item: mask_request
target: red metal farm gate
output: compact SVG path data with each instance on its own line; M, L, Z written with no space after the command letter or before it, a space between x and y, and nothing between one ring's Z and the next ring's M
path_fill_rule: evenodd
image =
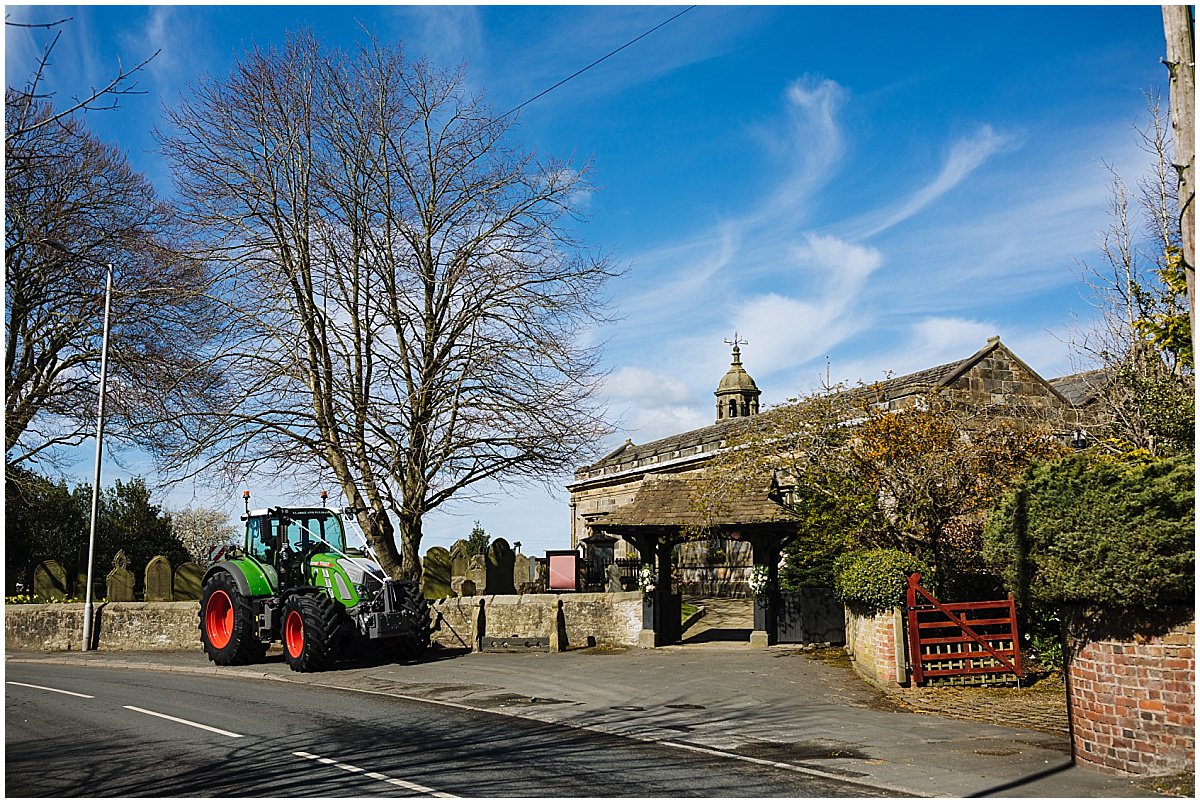
M1022 672L1015 607L1012 597L1004 600L958 603L942 603L919 585L920 573L909 576L907 594L907 633L912 676L916 683L947 684L974 684L1010 681L1022 677Z

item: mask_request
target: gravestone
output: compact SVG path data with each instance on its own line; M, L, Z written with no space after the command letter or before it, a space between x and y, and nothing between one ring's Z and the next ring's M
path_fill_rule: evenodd
M475 582L467 577L459 576L454 576L451 582L451 590L455 596L462 597L472 597L476 595L477 589Z
M624 591L621 575L620 567L614 563L607 566L605 572L605 593L620 593Z
M173 572L169 561L165 556L159 555L151 559L147 565L144 577L144 601L149 602L172 602L172 586Z
M533 573L533 562L528 556L521 554L516 554L514 560L514 570L513 574L514 584L518 593L524 594L531 593L534 583L535 576Z
M483 594L492 593L487 589L486 580L486 561L484 555L472 555L469 559L469 565L465 576L474 583L478 593Z
M468 549L468 545L466 541L460 539L451 546L449 551L451 559L451 577L460 576L464 577L468 576L470 555Z
M109 602L134 602L134 575L128 568L128 559L123 550L119 550L113 559L113 568L108 574L106 580L106 597Z
M175 601L181 601L200 600L204 568L195 562L184 562L175 571L173 583L173 596Z
M35 596L45 600L64 600L67 596L67 579L65 570L57 561L52 559L43 562L35 568L33 576L33 592Z
M74 590L74 594L77 599L86 599L87 575L86 571L80 571L76 573L74 583L72 587ZM102 590L93 587L93 597L99 597ZM93 583L97 582L94 578Z
M502 538L495 538L487 549L485 564L486 575L485 592L490 595L497 594L511 595L517 593L514 584L514 566L515 554L507 541Z
M435 546L428 550L422 562L421 590L425 599L439 599L450 596L452 575L451 570L452 564L451 553L443 547Z

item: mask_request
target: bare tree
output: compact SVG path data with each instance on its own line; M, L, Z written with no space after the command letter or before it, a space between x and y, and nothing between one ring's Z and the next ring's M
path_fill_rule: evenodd
M179 420L152 422L156 429L171 428L178 442L164 454L164 465L199 472L219 465L231 479L253 472L318 471L338 484L386 570L393 575L417 576L423 515L486 480L554 477L585 459L608 428L594 399L598 377L595 350L583 345L598 316L598 293L615 271L571 237L575 209L588 190L582 172L555 162L541 162L505 144L509 126L464 89L461 75L405 61L399 48L372 42L353 54L326 49L309 33L290 37L282 50L252 50L225 80L205 80L168 116L171 130L161 137L190 220L207 232L210 259L227 267L228 345L213 363L228 383L225 404Z
M101 86L89 88L86 92L73 96L70 102L47 114L46 109L53 107L54 93L45 91L44 86L51 57L63 33L60 27L73 20L69 17L51 22L26 23L10 21L6 14L5 26L10 28L43 29L54 32L53 38L42 49L35 68L22 87L6 87L6 124L5 141L6 147L12 147L14 142L41 128L52 126L70 119L78 112L118 109L121 97L141 93L136 87L135 75L158 55L160 50L128 69L118 61L115 74Z
M104 292L103 264L113 264L118 291L113 302L109 428L112 444L146 437L127 426L134 408L148 405L158 412L175 407L181 399L201 393L210 382L197 361L207 334L208 307L203 297L204 265L181 255L183 235L168 206L160 202L149 182L130 168L122 152L94 138L77 118L60 116L47 102L24 101L11 90L6 94L5 207L6 231L5 266L5 440L7 465L54 465L65 447L79 444L94 431Z
M1169 125L1157 94L1147 95L1148 125L1136 130L1139 145L1151 158L1151 167L1131 191L1117 171L1110 169L1109 227L1100 236L1101 260L1098 264L1080 263L1089 298L1096 309L1095 320L1072 334L1072 346L1087 365L1101 369L1093 376L1102 432L1119 449L1144 449L1154 454L1190 446L1194 426L1192 414L1194 365L1186 286L1183 279L1178 189L1173 170Z

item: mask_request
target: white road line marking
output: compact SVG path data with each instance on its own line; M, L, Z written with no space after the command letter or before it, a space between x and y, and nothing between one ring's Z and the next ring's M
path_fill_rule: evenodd
M338 762L334 759L322 757L303 751L294 751L293 755L302 758L316 761L326 765L330 765L348 772L361 773L366 777L400 787L421 794L441 798L456 798L457 796L449 793L441 792L419 784L392 777L376 772L368 772L357 766Z
M47 691L83 698L88 699L95 699L93 695L84 694L60 689L12 681L6 681L6 684Z
M200 723L137 707L128 705L123 707L129 710L197 728L233 738L241 738L243 735Z

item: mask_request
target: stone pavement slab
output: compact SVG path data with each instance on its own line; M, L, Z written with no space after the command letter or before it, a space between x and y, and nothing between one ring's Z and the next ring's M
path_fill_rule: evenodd
M307 675L292 673L274 652L263 665L225 669L210 665L201 653L83 653L9 654L6 660L112 664L148 669L227 674L346 688L498 713L676 745L684 749L717 752L815 775L865 783L898 796L1111 797L1150 796L1149 788L1072 766L1068 741L1061 735L904 711L837 661L821 660L796 649L777 647L759 651L716 649L696 645L645 650L583 650L564 653L431 653L431 659L418 664L348 664L329 672Z

